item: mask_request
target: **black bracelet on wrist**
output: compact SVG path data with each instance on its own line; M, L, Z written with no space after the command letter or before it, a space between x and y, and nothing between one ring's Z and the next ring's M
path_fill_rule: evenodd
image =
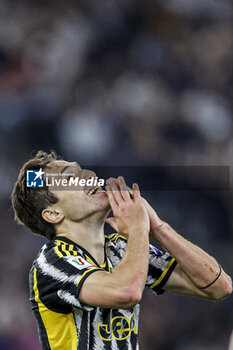
M213 279L215 280L211 282L211 283L204 287L200 287L198 288L203 290L209 287L215 283L220 276L222 272L222 268L220 264L219 265L220 269L219 273L215 279Z

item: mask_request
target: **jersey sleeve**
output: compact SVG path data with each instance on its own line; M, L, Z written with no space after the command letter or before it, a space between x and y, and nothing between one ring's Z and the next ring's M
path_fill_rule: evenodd
M148 287L157 295L164 293L164 291L162 288L165 284L169 278L177 263L174 257L171 256L167 251L163 252L152 245L150 243L149 248L149 263L148 274L146 284L147 288Z
M167 251L163 252L154 246L150 244L149 247L149 261L148 274L146 284L147 288L148 287L157 295L164 293L164 291L162 288L167 281L175 267L177 263L174 257L172 257ZM117 265L123 257L126 249L127 243L127 238L119 234L113 234L107 237L110 241L109 246L109 256L113 263L113 267Z
M37 295L38 300L44 304L48 308L54 311L61 312L68 312L72 306L89 310L93 308L87 305L83 305L79 300L79 292L86 278L94 272L102 270L100 267L95 266L87 259L82 254L78 254L78 252L69 252L65 253L60 251L56 246L48 251L42 249L33 272L33 286L35 299Z

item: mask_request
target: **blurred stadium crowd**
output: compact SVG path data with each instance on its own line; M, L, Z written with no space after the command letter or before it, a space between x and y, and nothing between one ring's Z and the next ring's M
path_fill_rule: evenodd
M22 163L30 157L34 149L54 149L67 160L77 160L80 164L107 165L231 165L233 150L232 88L233 8L231 0L169 0L165 1L147 0L58 1L20 0L0 0L0 9L0 202L1 234L0 257L1 268L0 301L0 350L40 350L35 323L28 302L28 272L32 261L44 240L29 234L27 229L15 226L9 198L12 187ZM140 330L141 350L222 350L226 349L233 322L233 306L232 297L220 303L215 303L167 294L157 298L146 291L142 307ZM232 275L232 258L233 200L231 191L207 192L151 192L146 195L161 216L185 236L214 254L226 270Z

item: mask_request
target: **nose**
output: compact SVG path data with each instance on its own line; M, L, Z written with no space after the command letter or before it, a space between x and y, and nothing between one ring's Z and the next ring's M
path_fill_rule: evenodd
M82 178L86 180L92 177L96 177L96 173L90 170L84 169L83 168L80 172L79 176L81 177L79 178Z

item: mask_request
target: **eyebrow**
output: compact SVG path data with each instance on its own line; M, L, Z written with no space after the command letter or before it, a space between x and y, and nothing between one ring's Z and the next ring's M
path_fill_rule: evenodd
M61 171L61 173L64 173L66 169L70 167L70 165L66 165L68 166L64 166Z

